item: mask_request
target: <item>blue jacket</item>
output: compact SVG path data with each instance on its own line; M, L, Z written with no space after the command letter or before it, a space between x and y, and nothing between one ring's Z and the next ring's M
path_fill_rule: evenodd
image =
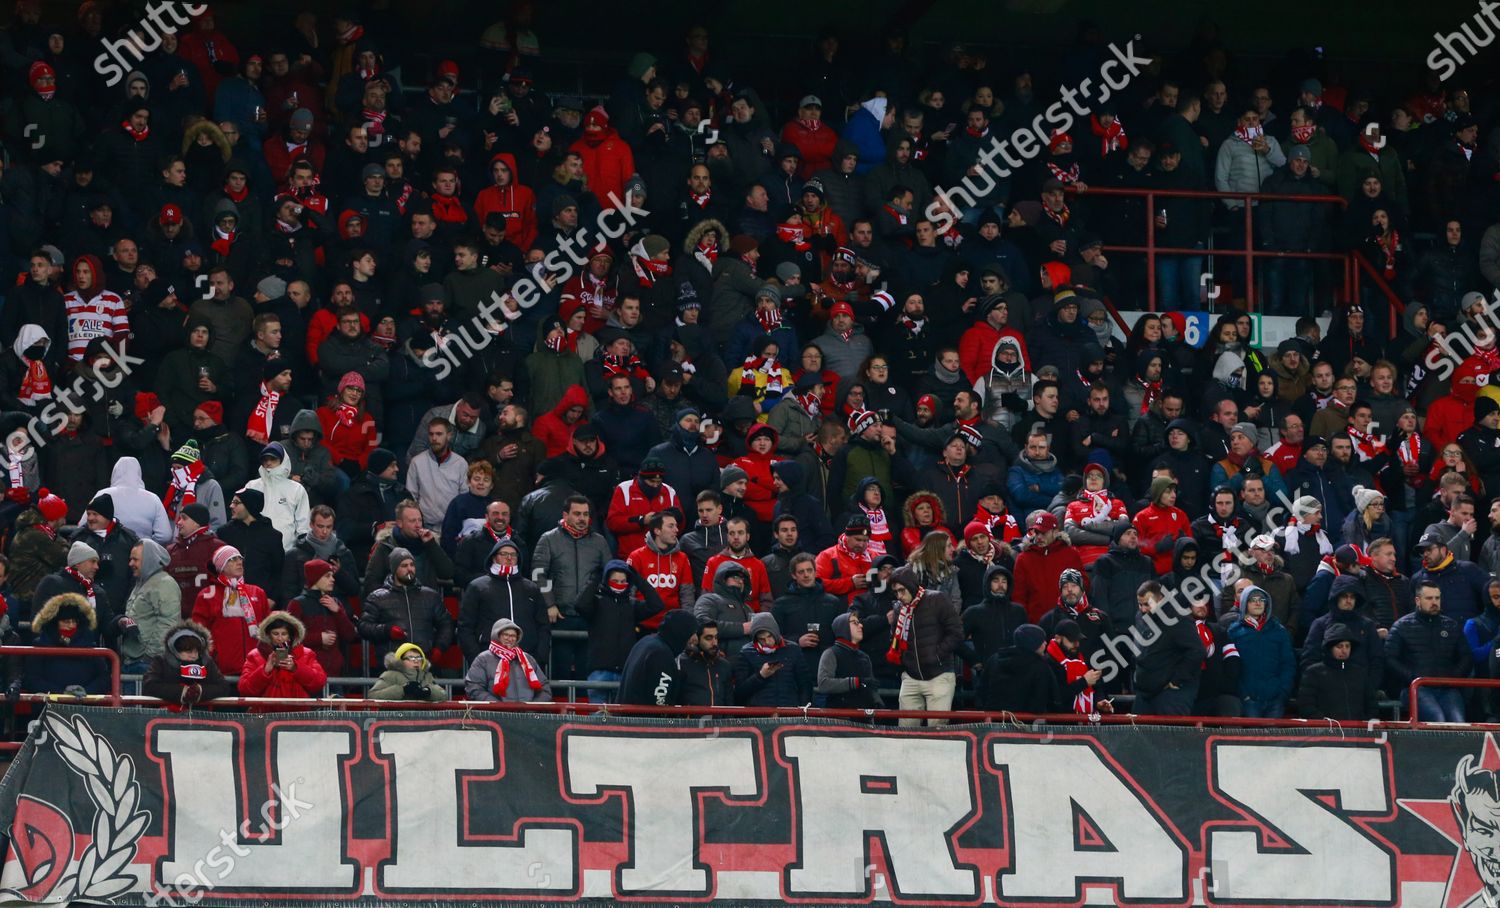
M723 362L733 370L737 369L751 353L754 342L767 333L753 313L735 324L725 348ZM785 320L769 334L778 347L778 359L783 363L791 362L791 356L800 356L801 348L794 328L789 321Z
M1341 530L1345 516L1354 508L1352 492L1353 484L1341 469L1335 471L1328 463L1320 469L1312 465L1304 456L1297 465L1286 474L1285 481L1289 498L1293 499L1305 495L1310 495L1317 499L1322 507L1323 517L1322 524L1330 534L1330 540ZM1271 484L1267 481L1267 489L1269 494Z
M1435 582L1440 590L1442 602L1442 613L1460 623L1479 616L1489 601L1487 589L1489 575L1476 564L1452 557L1445 565L1437 569L1421 568L1412 577L1413 589L1424 580Z
M864 102L849 120L842 134L842 138L854 144L858 150L858 162L853 173L861 175L886 161L886 145L881 133L881 122L886 106L886 99L878 98ZM882 112L878 117L876 110Z
M1055 466L1056 460L1053 455L1054 470L1042 472L1032 469L1024 455L1008 470L1007 487L1010 497L1010 510L1022 518L1035 510L1047 509L1055 496L1060 492L1062 483L1062 470ZM1033 484L1038 485L1038 491L1032 493L1027 487Z
M1240 675L1239 692L1242 697L1266 701L1285 701L1292 691L1295 660L1290 635L1285 626L1269 615L1265 623L1259 631L1245 623L1244 617L1237 620L1229 627L1229 634L1240 655L1242 667Z
M1490 654L1500 647L1500 611L1491 606L1486 608L1480 616L1470 619L1465 623L1463 632L1471 651L1476 676L1489 677L1489 662Z

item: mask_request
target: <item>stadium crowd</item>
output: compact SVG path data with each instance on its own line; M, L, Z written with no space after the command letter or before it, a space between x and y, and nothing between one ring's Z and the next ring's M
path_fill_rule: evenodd
M1048 141L1035 158L961 208L935 193L983 172L990 143L1031 125L1050 91L960 45L928 65L893 27L867 53L826 29L799 63L761 81L735 73L704 25L621 61L618 84L596 99L552 90L567 84L519 1L454 60L407 57L390 22L349 12L230 34L207 12L167 34L111 84L93 62L137 23L87 0L65 21L21 0L2 36L0 268L16 275L0 305L0 406L8 479L0 510L6 642L115 649L149 694L184 706L223 696L320 697L331 679L377 674L373 697L433 701L455 692L473 701L545 701L556 679L587 682L589 698L647 704L1108 712L1122 693L1141 714L1367 719L1415 677L1500 677L1500 463L1500 358L1488 296L1500 283L1500 122L1494 102L1427 79L1397 99L1331 83L1314 57L1257 82L1209 29ZM1244 243L1242 201L1092 195L1097 187L1267 192L1254 215L1256 246L1280 252L1360 251L1406 304L1395 320L1375 293L1339 305L1318 262L1278 258L1264 266L1257 311L1296 317L1295 336L1263 349L1248 311L1220 304L1209 336L1191 344L1183 309L1203 308L1204 257L1162 256L1154 311L1120 322L1117 311L1149 309L1144 262L1102 248L1146 242L1204 250ZM8 691L102 694L110 682L103 661L32 655L6 662ZM1423 718L1494 718L1489 697L1433 688L1418 702ZM1085 25L1061 68L1088 73L1109 56L1103 34ZM1139 644L1112 673L1089 667L1121 635ZM546 291L526 305L508 291L528 277ZM624 233L598 239L611 211ZM1162 620L1175 602L1192 620Z

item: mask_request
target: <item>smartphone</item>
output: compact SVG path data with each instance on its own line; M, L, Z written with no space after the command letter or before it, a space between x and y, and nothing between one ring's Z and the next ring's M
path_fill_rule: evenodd
M821 636L821 623L812 622L807 624L806 629L807 633L815 634Z

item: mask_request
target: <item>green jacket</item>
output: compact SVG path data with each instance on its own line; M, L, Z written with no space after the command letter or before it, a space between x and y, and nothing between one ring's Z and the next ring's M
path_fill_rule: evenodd
M891 457L884 448L851 443L848 447L847 466L841 491L841 501L847 501L852 498L864 477L875 477L879 482L882 489L888 491L894 489L893 482Z
M1338 193L1352 202L1361 196L1361 185L1366 177L1373 174L1381 179L1384 195L1402 210L1409 210L1405 172L1400 158L1390 146L1381 149L1377 159L1357 143L1342 154L1339 161Z
M562 399L565 392L573 385L586 386L586 377L583 362L575 352L566 350L555 352L544 347L543 342L550 324L549 319L539 327L536 348L527 356L524 364L526 372L530 379L530 408L534 417L552 410Z
M137 633L128 633L121 637L121 656L126 663L161 656L164 652L167 633L182 620L181 589L172 575L165 570L170 558L166 549L154 540L143 538L140 577L125 603L125 615L136 622Z
M1306 143L1311 155L1310 164L1317 172L1315 178L1328 193L1333 193L1339 190L1339 173L1340 153L1336 144L1322 128L1316 128L1310 141ZM1299 146L1289 138L1285 151L1290 155L1291 150Z
M392 653L385 657L386 670L377 679L370 692L370 699L381 700L406 700L405 685L412 681L429 688L430 692L429 702L445 702L449 697L447 689L437 683L430 669L430 663L424 658L422 666L418 668L409 667Z
M42 578L64 566L69 543L58 534L49 535L37 526L43 522L39 512L33 508L22 513L16 523L16 531L9 549L9 586L17 596L29 599Z

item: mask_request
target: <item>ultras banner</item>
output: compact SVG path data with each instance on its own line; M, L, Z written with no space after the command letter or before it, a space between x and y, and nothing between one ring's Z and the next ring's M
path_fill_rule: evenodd
M933 905L1351 905L1411 908L1493 904L1500 889L1500 752L1489 734L1437 731L1341 734L1338 730L1255 732L1117 726L1049 730L996 725L898 731L824 721L661 721L486 713L336 713L239 716L61 707L49 709L0 787L0 827L7 831L0 899L12 903L109 903L123 906L365 903L848 904L875 901Z

